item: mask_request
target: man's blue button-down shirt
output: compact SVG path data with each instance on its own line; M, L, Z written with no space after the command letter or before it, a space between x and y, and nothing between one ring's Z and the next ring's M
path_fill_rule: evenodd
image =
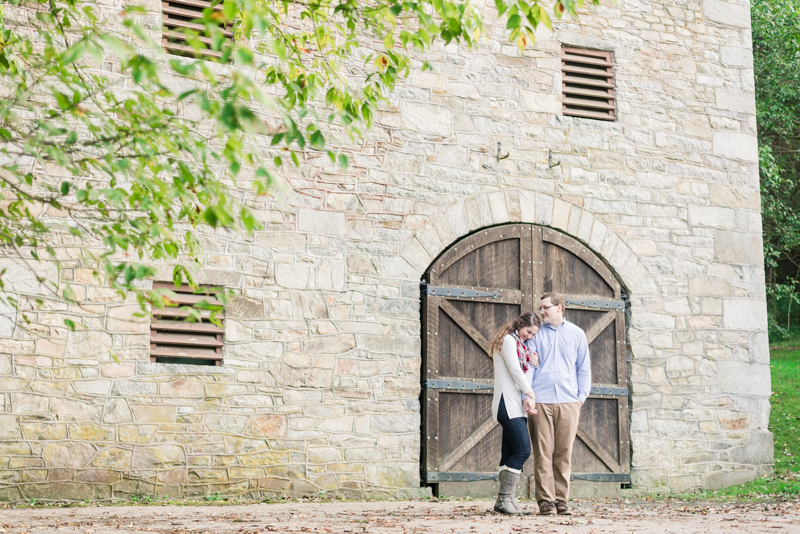
M573 323L565 320L557 329L544 322L539 331L527 344L528 348L538 352L540 366L534 370L532 385L537 403L556 404L575 402L583 403L589 394L591 387L591 365L587 339L584 331Z

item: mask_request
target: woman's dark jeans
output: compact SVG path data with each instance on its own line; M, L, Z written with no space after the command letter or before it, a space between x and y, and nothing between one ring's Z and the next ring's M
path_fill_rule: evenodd
M503 430L502 437L502 444L500 466L505 466L509 468L521 471L525 462L529 457L531 453L531 445L528 430L527 419L524 417L520 417L509 419L505 405L504 399L502 396L499 406L497 419Z

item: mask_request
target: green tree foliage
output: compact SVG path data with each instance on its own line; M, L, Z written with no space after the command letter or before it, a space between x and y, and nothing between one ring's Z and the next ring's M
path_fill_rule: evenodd
M311 157L328 157L332 166L347 167L348 160L341 147L361 136L391 89L414 68L430 68L417 58L437 40L477 47L484 31L480 10L466 0L215 0L195 22L206 31L187 30L188 43L198 51L213 51L219 63L165 55L153 38L153 17L133 2L119 12L87 0L6 0L0 9L0 248L30 271L50 296L77 303L80 299L69 285L44 268L79 259L96 270L96 278L123 295L135 294L142 307L170 304L168 293L141 289L161 260L175 265L173 281L194 283L190 266L200 261L202 249L199 229L225 228L235 232L251 232L261 227L257 214L259 199L274 192L282 164L299 165ZM509 39L522 49L533 43L536 27L552 23L540 0L495 0L495 8L506 23ZM554 6L554 17L574 16L585 0L558 0ZM0 273L0 294L8 305L19 306L4 276ZM191 122L175 111L183 105L192 105L197 115ZM175 76L187 77L194 82L176 92ZM226 38L222 28L232 28L235 39Z
M800 324L800 287L796 287L800 276L800 168L800 1L755 0L752 5L753 41L756 96L760 151L760 165L764 250L773 334L782 335L792 322L792 311L796 314L796 323Z

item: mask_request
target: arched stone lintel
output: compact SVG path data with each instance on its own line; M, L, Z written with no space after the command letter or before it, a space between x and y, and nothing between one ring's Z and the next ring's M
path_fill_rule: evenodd
M431 217L426 224L417 229L412 238L403 246L401 255L421 276L434 259L460 238L483 228L510 223L528 223L551 227L564 232L582 242L604 260L628 293L641 297L657 294L657 285L638 257L613 229L600 221L590 212L573 203L542 192L518 189L511 189L489 193L481 193L461 199Z

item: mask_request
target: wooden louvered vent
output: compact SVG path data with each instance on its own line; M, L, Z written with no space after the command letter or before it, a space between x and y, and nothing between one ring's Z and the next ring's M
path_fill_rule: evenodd
M222 53L212 49L212 40L206 36L206 27L198 20L203 18L203 10L212 7L212 1L204 0L162 0L162 7L163 24L162 31L162 47L170 54L192 57L209 57L222 58ZM205 45L206 49L198 50L188 44L185 32L186 29L195 31L199 34L196 38ZM232 27L220 24L221 31L225 37L226 42L232 42L233 36ZM213 8L216 11L222 12L222 3L217 3Z
M565 47L561 50L562 74L563 115L612 121L616 119L614 96L614 82L611 52Z
M150 326L150 350L151 362L166 363L185 363L203 365L221 365L224 329L220 328L207 319L212 313L208 310L200 310L202 321L188 322L184 319L191 313L183 308L193 306L203 301L217 305L221 303L200 288L195 293L187 284L177 288L170 282L155 282L153 289L166 289L175 293L177 297L175 301L176 306L152 310L153 319Z

